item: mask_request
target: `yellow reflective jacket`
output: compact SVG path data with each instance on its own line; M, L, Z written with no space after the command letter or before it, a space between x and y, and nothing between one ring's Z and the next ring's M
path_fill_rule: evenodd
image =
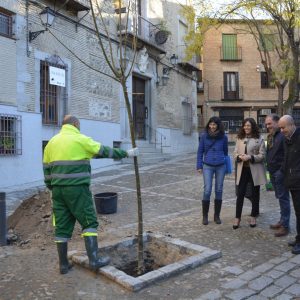
M126 150L116 149L101 145L101 143L95 141L91 138L84 135L73 125L66 124L62 126L61 131L50 140L45 148L44 152L43 165L45 184L50 188L55 185L73 185L90 184L91 173L90 158L123 158L127 156Z

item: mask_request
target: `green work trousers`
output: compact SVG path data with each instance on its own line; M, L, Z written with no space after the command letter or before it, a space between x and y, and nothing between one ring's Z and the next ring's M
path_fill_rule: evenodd
M76 220L80 223L83 231L94 232L93 236L96 235L98 223L93 201L93 198L88 185L80 185L76 186L53 186L52 192L53 210L55 229L55 236L56 242L63 242L67 241L71 238Z

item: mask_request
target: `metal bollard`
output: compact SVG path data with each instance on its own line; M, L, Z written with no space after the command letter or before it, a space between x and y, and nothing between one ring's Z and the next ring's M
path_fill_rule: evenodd
M6 246L7 244L7 240L6 223L6 203L5 198L6 194L4 192L0 192L0 246Z

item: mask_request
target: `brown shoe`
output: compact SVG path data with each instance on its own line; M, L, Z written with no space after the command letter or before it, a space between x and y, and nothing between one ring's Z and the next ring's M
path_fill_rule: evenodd
M275 229L273 230L279 229L283 226L282 225L279 221L278 223L270 225L270 229Z
M289 229L284 227L282 227L278 229L274 235L276 237L280 237L285 236L289 234Z

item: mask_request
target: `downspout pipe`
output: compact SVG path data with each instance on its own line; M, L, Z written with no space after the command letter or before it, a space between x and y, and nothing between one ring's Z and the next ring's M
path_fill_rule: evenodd
M6 202L5 197L6 199L6 195L4 192L0 192L0 246L6 246L7 244L7 239L6 222Z

